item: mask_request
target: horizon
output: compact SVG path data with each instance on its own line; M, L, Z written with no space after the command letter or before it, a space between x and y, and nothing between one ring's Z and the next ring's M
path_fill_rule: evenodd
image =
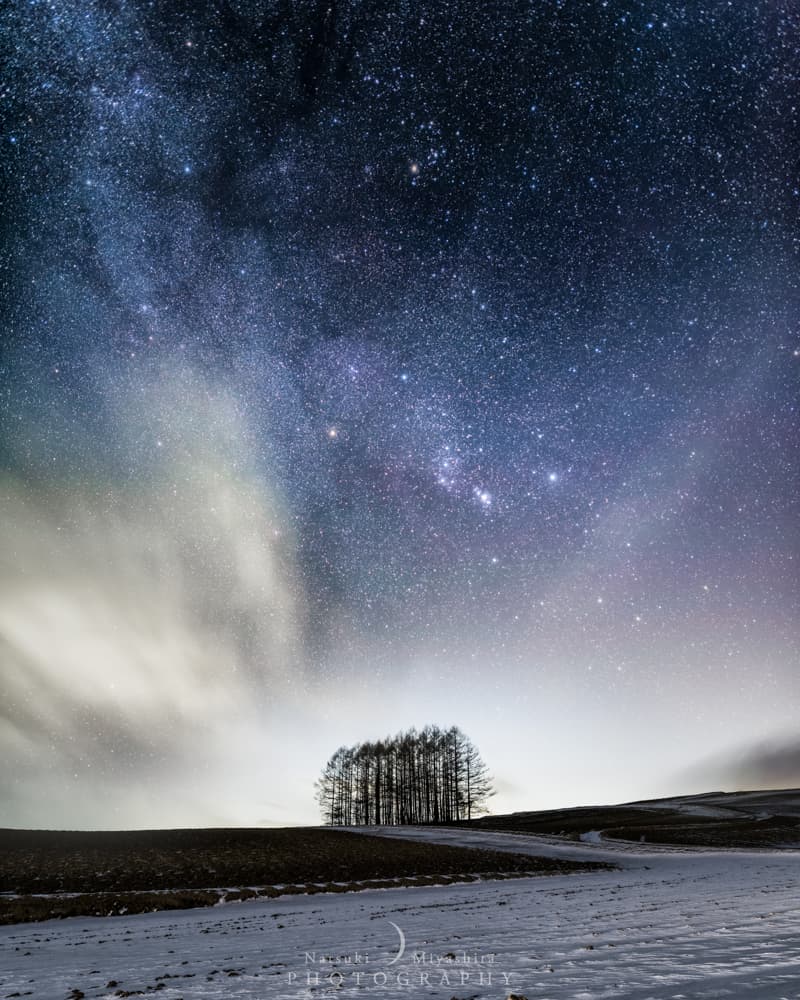
M426 827L445 826L473 822L477 819L501 818L506 816L612 808L673 801L702 799L714 796L769 795L784 792L800 792L800 787L776 787L772 788L744 788L728 790L720 789L694 793L669 795L664 797L608 802L595 801L550 807L543 809L522 809L509 813L499 813L490 808L473 819L448 822L422 822L411 825ZM313 829L320 828L361 829L367 836L371 827L408 825L403 823L387 824L339 824L320 821L316 823L288 823L279 825L268 823L249 825L208 826L122 827L51 827L31 828L12 826L0 826L0 830L9 830L17 832L64 833L124 833L161 832L187 830L203 830L288 829Z

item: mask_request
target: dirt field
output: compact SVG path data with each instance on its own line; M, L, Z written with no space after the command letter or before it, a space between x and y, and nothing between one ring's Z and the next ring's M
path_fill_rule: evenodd
M239 899L299 892L342 891L380 885L448 883L483 876L561 873L588 868L579 864L504 853L389 840L327 829L219 829L118 832L61 832L0 830L0 893L0 923L45 919L52 916L103 915L211 905L223 899Z

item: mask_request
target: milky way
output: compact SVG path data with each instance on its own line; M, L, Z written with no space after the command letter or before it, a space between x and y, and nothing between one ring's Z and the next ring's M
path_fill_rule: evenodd
M497 776L499 810L653 795L740 780L732 759L762 745L781 764L756 780L800 783L795 748L776 750L796 727L798 632L798 184L796 160L799 20L793 3L479 3L29 3L5 12L2 456L0 619L5 825L139 825L312 820L314 775L336 746L427 722L463 727Z

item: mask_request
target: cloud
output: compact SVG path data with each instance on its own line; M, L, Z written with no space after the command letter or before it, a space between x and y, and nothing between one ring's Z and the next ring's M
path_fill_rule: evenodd
M731 749L720 752L676 775L673 784L676 791L697 793L715 790L730 791L765 790L800 787L800 742L791 737L773 737L737 750Z
M230 763L232 753L247 755L247 746L229 732L262 729L303 684L302 632L303 600L294 565L294 545L278 495L256 471L249 429L236 400L190 371L175 368L161 373L134 397L107 391L107 430L118 452L129 464L128 475L78 472L73 466L86 453L95 456L109 445L101 438L86 438L47 475L26 476L24 469L0 478L4 512L0 532L0 752L5 762L0 792L10 811L0 822L46 822L47 811L72 818L73 811L90 811L94 823L122 808L122 820L139 811L138 826L169 777ZM19 435L37 436L31 428L20 428ZM47 426L36 431L46 440Z
M800 787L800 742L795 740L762 744L753 748L731 763L730 767L737 787L757 789Z

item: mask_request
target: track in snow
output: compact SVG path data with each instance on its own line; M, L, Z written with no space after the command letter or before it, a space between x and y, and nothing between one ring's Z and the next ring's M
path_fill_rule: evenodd
M212 909L111 918L69 920L0 928L0 998L16 993L49 1000L65 1000L75 988L90 998L111 997L119 990L141 990L168 1000L233 997L283 1000L327 996L354 998L505 998L511 992L542 1000L619 998L665 1000L776 1000L800 998L800 852L642 852L610 845L561 844L507 834L429 829L389 831L397 835L542 854L618 861L620 871L411 889L370 890L354 894L301 897L226 905ZM405 952L398 958L401 935L405 936Z

